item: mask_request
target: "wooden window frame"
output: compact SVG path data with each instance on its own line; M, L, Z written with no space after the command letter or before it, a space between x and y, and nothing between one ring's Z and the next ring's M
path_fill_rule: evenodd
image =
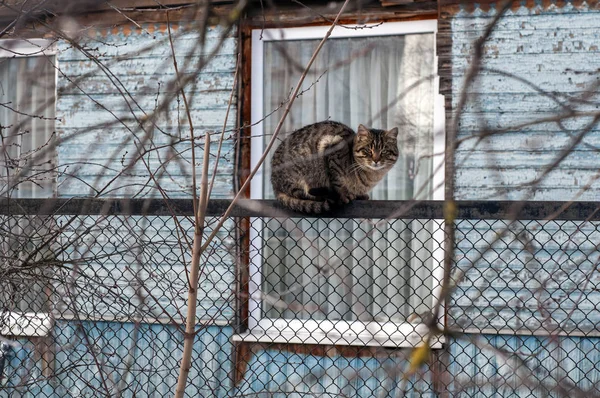
M247 271L248 298L244 303L242 310L243 320L247 322L247 332L232 336L235 342L264 342L268 343L398 347L413 347L421 343L428 328L423 324L385 322L292 320L261 318L261 302L260 298L262 261L257 251L250 252ZM264 138L262 122L264 112L263 105L263 65L262 61L264 41L281 40L322 39L329 26L311 26L309 27L293 27L278 29L254 29L249 31L251 47L244 70L251 70L250 93L244 92L244 96L249 99L252 105L250 112L251 121L250 154L250 169L255 167L264 147ZM337 26L332 33L331 38L363 37L425 33L437 34L437 19L412 21L388 22L373 25L377 29L346 29ZM435 172L433 182L434 187L442 187L435 190L433 199L444 200L444 156L438 156L434 166ZM434 110L434 132L444 131L445 110L443 96L437 94ZM252 218L250 222L249 235L249 248L254 247L252 243L262 240L258 232L265 223L259 218ZM263 177L261 168L255 176L250 189L250 199L262 199ZM435 266L432 276L440 282L432 290L432 300L439 299L443 274L443 266ZM434 141L434 154L442 154L445 149L445 134L436 134ZM441 249L434 252L436 263L443 264L443 253ZM430 341L432 348L440 348L444 338L437 338ZM434 239L443 242L443 230L435 231ZM443 307L438 320L439 326L443 324L445 310ZM439 93L439 75L434 82L435 93ZM434 44L434 63L437 72L437 49Z
M35 56L55 56L58 52L55 40L47 39L2 39L0 42L0 58L30 57Z

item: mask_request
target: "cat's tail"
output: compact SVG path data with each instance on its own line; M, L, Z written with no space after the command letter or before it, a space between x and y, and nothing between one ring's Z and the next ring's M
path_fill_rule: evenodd
M284 193L278 193L277 198L284 206L291 209L295 211L313 214L317 214L329 211L330 209L330 203L326 201L317 201L301 199L296 198L288 195Z

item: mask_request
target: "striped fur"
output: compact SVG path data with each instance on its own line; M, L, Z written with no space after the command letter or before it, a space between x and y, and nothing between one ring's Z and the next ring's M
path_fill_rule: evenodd
M329 211L334 205L347 203L355 199L368 199L368 192L379 182L395 163L398 157L397 138L397 128L387 131L367 128L360 125L356 133L344 124L332 121L325 121L306 126L292 133L282 142L273 155L271 180L277 199L285 206L296 211L316 214Z
M327 200L321 201L301 199L296 198L288 195L284 193L278 193L277 198L284 206L290 209L295 211L313 214L319 214L330 210L330 204Z

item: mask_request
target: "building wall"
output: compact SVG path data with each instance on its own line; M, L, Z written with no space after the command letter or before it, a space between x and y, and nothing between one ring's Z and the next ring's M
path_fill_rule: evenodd
M196 137L196 169L199 176L203 157L203 136L208 132L221 133L233 85L237 48L235 32L227 33L220 27L208 27L204 46L200 45L200 33L183 24L171 24L172 48L166 23L86 31L76 44L64 40L59 43L58 70L57 126L60 143L57 150L59 167L58 196L67 198L76 196L138 198L161 197L158 187L168 198L192 198L192 155L186 105L178 89L172 53L176 54L181 79L192 79L185 90ZM186 311L187 289L185 264L190 262L189 251L180 249L175 220L169 217L135 217L126 222L119 218L81 217L64 231L62 239L71 242L66 258L101 256L98 261L87 262L82 279L98 283L81 290L76 298L78 310L95 318L124 317L133 314L140 301L136 291L136 278L142 278L158 317L173 316L180 319ZM201 319L226 323L233 317L234 255L219 250L207 260L201 276L197 316ZM236 121L236 103L234 97L211 198L230 198L233 192L234 128ZM228 222L217 238L221 241L233 240L233 222ZM182 217L178 220L191 242L193 233L189 220ZM94 298L99 296L106 286L115 286L116 290L99 302ZM211 148L210 170L212 174L217 148L216 142ZM65 300L58 303L60 309L69 304L66 295L58 295ZM215 55L204 65L209 54ZM151 242L146 247L139 242Z
M61 142L58 148L59 177L58 192L59 197L89 196L116 197L159 197L155 182L148 176L153 173L167 195L172 198L191 197L191 168L190 131L183 99L178 90L168 31L165 24L145 24L141 29L128 25L115 29L88 31L77 48L67 41L60 41L58 60L59 70L58 83L57 116L60 120L57 127ZM218 45L223 30L217 27L209 28L204 49L200 45L200 33L186 30L186 25L172 24L173 45L182 79L186 79L195 74L186 91L195 137L202 137L207 132L221 132L232 87L236 60L236 38L232 33ZM227 139L224 144L214 191L214 198L228 198L232 195L233 139ZM231 137L236 120L234 101L233 111L228 120L226 138ZM197 162L202 162L202 141L197 139ZM213 59L203 68L204 59L218 46ZM130 163L140 155L144 156L129 168ZM166 106L160 106L165 99L171 99Z
M456 200L599 200L600 184L596 179L600 162L600 129L594 123L578 144L574 139L591 121L590 117L569 118L561 124L548 120L565 111L568 98L575 110L597 112L597 94L586 97L587 90L596 91L600 17L598 8L587 3L566 1L557 6L549 2L536 2L533 7L514 7L506 12L483 47L482 70L478 79L465 88L464 77L473 63L474 44L498 11L493 6L485 10L472 5L470 9L462 8L450 16L453 115L464 91L470 95L460 119L457 139L461 141L456 154ZM452 341L449 346L453 391L460 391L463 382L496 380L495 386L467 387L468 392L489 396L543 396L560 381L569 391L571 382L584 390L593 389L600 374L593 364L598 350L598 278L595 271L598 223L547 221L517 223L480 258L480 254L507 228L508 223L464 220L457 227L457 266L467 271L454 296L448 312L450 323L474 333L486 333L479 338ZM546 170L572 143L576 143L562 162L545 176ZM481 133L492 130L502 132L479 140ZM505 350L506 357L487 349L485 345ZM535 385L524 383L520 376L531 375ZM545 337L549 330L562 334L557 338ZM524 369L516 358L522 360L533 372ZM540 178L538 187L532 188L531 182ZM515 331L527 336L515 336Z
M457 267L468 270L448 306L448 322L469 332L462 338L448 338L445 348L434 351L432 366L403 384L395 379L397 372L386 373L386 361L374 356L372 360L354 359L344 372L338 369L340 357L325 358L263 349L255 354L240 388L245 392L268 392L302 391L306 393L357 396L397 396L401 395L436 396L436 386L457 395L467 391L466 396L543 396L559 384L568 391L574 391L571 383L584 390L594 389L600 374L594 366L600 344L596 330L600 320L598 288L600 281L594 271L598 258L594 245L599 241L596 223L566 222L524 222L511 227L482 259L476 259L508 224L504 221L493 222L462 219L457 228ZM543 120L562 112L567 98L579 99L597 83L597 59L600 34L600 12L584 2L576 7L569 1L559 7L548 2L527 2L531 7L519 6L508 11L484 46L483 69L477 80L465 89L470 97L461 116L457 138L461 141L456 154L455 198L462 200L597 200L600 195L600 182L595 180L600 162L600 128L594 126L555 169L542 178L547 167L563 152L590 121L589 117L567 120L561 125ZM449 19L451 41L450 56L452 96L446 99L454 112L464 90L464 76L472 64L474 45L496 13L493 6L485 10L471 3L471 9L453 9ZM596 111L597 96L591 96L587 102L575 102L578 111ZM405 372L408 364L400 358L395 358L390 368ZM477 141L485 129L503 131ZM549 338L547 329L560 331L561 337ZM531 182L539 178L539 185L532 190ZM491 347L506 352L505 358Z
M157 397L172 394L176 383L184 337L176 324L185 318L187 294L187 264L191 263L191 252L183 240L182 233L193 239L191 219L180 217L177 223L170 217L77 216L74 221L68 215L54 218L55 225L62 226L60 239L67 249L60 254L65 263L57 272L53 306L58 316L50 338L53 342L50 351L37 345L41 339L17 339L2 381L2 388L27 383L24 387L0 390L0 397L13 393L23 397L111 396L121 389L123 396L139 396L151 392ZM138 28L128 25L112 29L86 31L76 45L64 40L59 42L56 111L59 143L57 150L59 173L57 185L58 196L64 198L79 197L154 198L162 196L150 175L155 175L163 193L170 198L192 198L190 133L184 101L178 90L167 28L165 24L146 24ZM234 251L223 249L223 244L235 245L234 222L230 219L215 239L220 245L203 264L200 276L197 317L199 322L187 392L190 396L226 397L232 389L233 348L230 339L234 317ZM234 80L237 55L236 31L225 34L222 28L212 27L207 31L205 48L199 46L200 32L186 30L186 25L172 24L173 45L182 79L192 79L186 93L196 138L210 132L221 133ZM231 198L233 190L234 136L237 108L234 96L211 198ZM47 382L42 373L40 353L54 354L52 380ZM196 139L196 170L202 162L204 142ZM217 46L215 57L196 74L206 57ZM207 234L217 220L208 218ZM145 315L139 324L134 323L141 311ZM163 109L159 105L166 98L172 99ZM140 279L146 289L139 293ZM215 161L214 155L209 163L211 171ZM215 144L210 154L217 154Z
M475 42L483 33L496 11L493 7L487 12L476 7L474 11L463 10L452 17L452 105L454 112L463 92L469 93L469 100L461 116L458 139L463 141L458 147L456 155L456 199L482 200L493 199L572 200L596 200L600 195L600 181L593 181L597 172L599 157L597 150L600 139L600 129L595 124L569 155L531 191L529 183L542 176L543 172L569 144L572 139L591 121L591 117L579 117L563 121L563 125L553 122L541 122L565 111L566 99L582 99L587 90L593 90L597 81L600 13L585 5L576 7L569 1L563 7L538 5L532 8L521 7L507 11L483 47L482 70L477 80L465 87L464 77L471 65ZM595 111L597 98L593 96L580 103L574 102L574 108L579 111ZM477 142L479 135L487 129L504 131ZM591 182L591 188L581 194L582 187Z
M134 397L138 396L159 397L172 396L177 382L183 337L177 327L170 325L97 322L73 322L58 321L53 329L54 377L50 379L45 378L41 368L42 361L37 357L40 352L37 342L30 339L19 339L13 343L18 347L4 371L0 397L43 397L48 398L113 396ZM231 355L232 347L230 340L233 328L227 327L210 326L199 331L196 337L193 352L193 360L186 392L188 396L209 398L218 397L228 397L233 385L230 375L232 367Z

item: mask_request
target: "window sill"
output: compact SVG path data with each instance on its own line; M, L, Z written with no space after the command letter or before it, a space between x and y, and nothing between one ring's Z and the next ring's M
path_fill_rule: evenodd
M421 344L424 331L419 329L414 332L400 336L394 336L366 334L346 334L315 332L310 333L300 332L256 329L245 333L235 334L231 337L233 342L269 343L286 344L338 345L351 346L363 346L393 348L413 348ZM441 336L433 339L429 346L433 349L440 349L445 341L445 337Z
M54 321L50 313L36 313L32 312L28 313L23 313L10 311L1 315L2 326L0 329L0 334L4 336L31 337L41 337L49 335L51 333Z

